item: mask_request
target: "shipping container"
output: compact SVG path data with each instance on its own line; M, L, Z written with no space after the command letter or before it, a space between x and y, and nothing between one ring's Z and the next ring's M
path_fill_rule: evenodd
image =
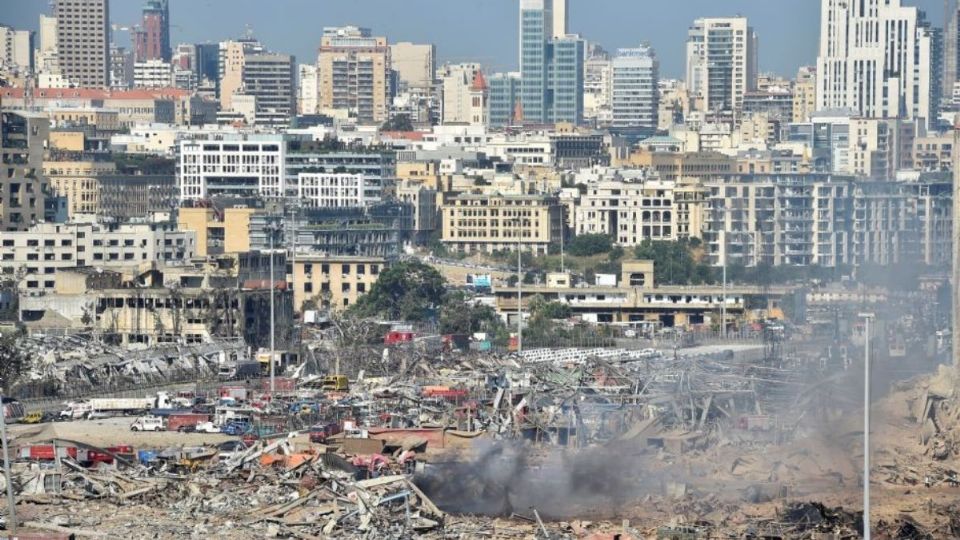
M196 426L196 425L210 420L210 416L206 414L192 413L177 413L173 414L170 414L167 419L167 431L178 431L189 426Z

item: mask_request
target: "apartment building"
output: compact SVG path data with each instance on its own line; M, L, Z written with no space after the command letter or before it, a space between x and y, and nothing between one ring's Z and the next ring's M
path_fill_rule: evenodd
M576 234L601 234L610 236L619 246L635 246L646 240L670 241L678 238L678 218L674 198L674 183L655 180L633 182L607 180L587 185L587 192L582 195L575 209L574 222Z
M57 57L60 75L69 82L79 87L96 88L110 88L109 62L110 20L108 0L56 0L54 10L57 21L56 28Z
M151 59L134 63L133 71L133 86L139 88L166 88L173 87L173 69L170 63L160 59Z
M619 49L611 64L612 81L611 88L612 119L611 126L616 129L637 131L646 136L653 134L658 127L659 101L659 63L652 48L645 46L640 48Z
M292 261L292 281L295 285L294 296L294 306L298 311L309 308L308 302L313 303L313 309L327 309L342 310L356 303L361 296L372 289L382 271L388 267L388 260L381 257L349 256L334 256L319 254L298 254Z
M743 175L705 184L709 190L704 237L711 263L715 265L740 265L750 267L761 265L814 265L832 267L853 262L850 243L853 226L852 201L852 178L826 175Z
M55 275L59 269L87 266L106 267L137 267L144 264L182 262L195 256L196 236L193 232L178 230L175 223L168 221L110 224L94 222L91 215L86 221L76 221L65 223L40 223L24 231L0 232L0 267L5 275L15 277L22 293L37 294L51 291L55 285Z
M254 124L259 125L285 127L296 112L296 67L295 58L290 55L270 53L249 53L245 55L242 71L242 95L251 96L255 99Z
M539 254L546 254L551 243L559 242L563 229L563 207L558 198L544 195L506 195L495 193L482 195L464 194L451 198L442 205L442 242L450 249L464 253L524 250Z
M44 148L49 132L49 119L44 115L33 113L22 113L5 110L0 110L0 229L7 231L24 230L43 219L45 193L48 188L46 180L42 173Z
M924 136L919 136L914 139L913 153L913 166L915 170L926 172L943 172L952 171L953 165L953 156L955 151L953 143L953 134L942 135L931 134Z
M757 36L745 17L727 18L703 18L695 20L688 33L686 56L686 81L697 111L717 113L721 112L737 114L742 110L744 95L756 88L757 70Z
M385 37L373 37L369 29L348 26L340 28L324 28L318 55L317 65L320 75L320 111L324 112L337 110L345 112L362 124L381 124L387 120L389 109L389 84L391 65L391 53Z

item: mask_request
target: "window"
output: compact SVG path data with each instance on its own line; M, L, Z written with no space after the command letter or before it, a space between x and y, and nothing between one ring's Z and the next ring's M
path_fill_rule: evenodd
M345 275L349 275L350 273L350 264L342 264L342 273Z
M14 240L10 239L4 239L2 245L5 247L12 247L15 245Z
M321 264L321 273L324 274L329 274L330 272L329 264Z
M363 264L358 264L357 267L357 274L360 275L365 275L366 273L366 266Z
M375 264L371 265L370 266L371 274L374 275L378 275L379 273L379 266Z
M35 253L31 253L27 254L27 260L30 261L35 261L39 260L39 254Z
M306 293L311 293L313 290L313 284L310 282L305 282L303 286L303 291Z
M47 288L52 288L55 286L55 282L51 280L48 280L44 281L44 287Z
M341 287L341 292L345 292L346 293L350 292L351 288L351 287L350 283L343 283Z
M357 284L357 292L360 293L365 293L366 288L366 284L364 283L361 283Z
M330 290L329 283L322 283L321 286L321 291L324 292L329 292Z
M44 240L44 246L47 247L51 247L55 246L55 240L51 239L48 239Z

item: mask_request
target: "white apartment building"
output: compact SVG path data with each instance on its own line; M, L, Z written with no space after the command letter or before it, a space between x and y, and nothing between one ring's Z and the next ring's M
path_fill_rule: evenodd
M822 0L820 40L817 68L816 110L843 108L852 108L861 116L875 118L920 118L933 121L937 88L932 84L936 41L917 8L902 5L900 0Z
M702 18L695 20L688 33L686 56L686 79L688 88L696 110L708 112L728 111L735 113L741 111L744 93L755 89L757 76L757 36L745 17L728 18Z
M286 155L286 146L282 135L260 134L244 134L206 139L186 140L179 142L178 175L181 201L204 199L217 195L280 197L285 193L284 166Z
M308 173L302 172L297 175L297 197L306 207L321 208L364 207L381 201L383 189L382 178L367 178L362 174L328 173Z
M173 72L171 64L160 59L153 59L134 63L133 72L133 83L135 87L142 88L167 88L173 86Z
M85 215L70 223L40 223L25 231L13 232L0 232L0 268L4 275L15 278L22 293L35 294L52 291L55 284L54 276L58 269L87 266L96 267L133 267L152 262L171 263L184 261L195 256L196 232L179 230L173 221L114 224L95 223L92 215Z
M588 119L594 119L601 124L609 123L612 119L612 112L611 108L613 87L613 67L611 59L604 57L588 57L584 64L584 117Z

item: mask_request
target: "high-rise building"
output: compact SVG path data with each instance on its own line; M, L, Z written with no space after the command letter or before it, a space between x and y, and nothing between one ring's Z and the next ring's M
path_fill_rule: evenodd
M220 105L222 110L233 110L233 96L241 91L243 80L243 71L246 55L250 53L258 53L263 52L263 46L257 41L250 37L237 40L226 41L219 44L218 61L218 75L219 83L218 88Z
M551 106L549 110L548 122L566 122L580 125L583 119L583 102L585 41L576 35L568 35L563 37L555 38L551 44L551 60L548 90L551 98L549 102Z
M659 102L658 97L659 63L652 48L647 45L636 48L620 49L612 61L612 127L618 129L635 130L648 136L657 130L658 123Z
M80 87L94 87L105 88L109 86L109 0L56 0L55 13L57 20L57 37L58 59L61 75L68 81Z
M957 79L958 69L960 65L960 31L960 3L956 0L945 0L945 7L943 37L943 57L942 96L951 96Z
M577 36L567 34L567 0L520 0L520 54L522 121L533 123L569 122L581 123L583 114L583 65L585 42Z
M21 231L44 219L44 198L48 183L42 173L43 165L44 147L49 133L49 118L44 114L22 113L10 111L0 111L0 175L0 193L4 194L0 200L0 231Z
M296 111L296 103L295 90L296 86L295 58L290 55L274 53L246 53L242 73L242 95L255 97L255 124L262 125L285 126Z
M8 69L14 69L22 73L33 71L34 33L28 30L16 30L8 26L0 25L0 67Z
M612 61L608 53L592 43L584 64L584 119L595 119L598 123L605 124L610 123L612 100Z
M696 110L715 113L728 112L736 116L741 109L744 93L756 89L758 44L756 34L745 17L727 18L702 18L695 20L688 33L686 57L686 81Z
M34 62L34 68L36 72L55 73L59 73L59 66L56 58L57 52L57 22L56 17L41 14L39 17L39 26L38 41L36 48Z
M940 89L936 82L940 75L934 76L934 64L940 59L937 35L924 23L922 13L916 8L901 5L901 0L864 0L857 2L822 0L821 27L817 73L817 110L851 108L861 116L875 118L905 118L930 120L934 118L933 108Z
M136 29L132 34L136 62L144 62L150 60L157 60L170 61L172 55L170 37L169 0L147 0L142 12L142 20L141 27Z
M198 81L206 80L219 82L219 49L220 47L218 43L205 43L196 45L196 68Z
M373 37L369 29L349 26L338 28L325 28L320 45L317 64L320 76L320 111L335 110L345 111L362 123L384 123L388 118L391 62L390 50L385 37Z
M487 123L488 127L502 127L515 124L518 120L517 113L520 107L520 75L516 73L496 73L487 78L488 88L488 102Z
M402 42L390 45L392 69L398 73L399 87L412 90L429 91L432 87L436 67L435 63L436 51L433 44L415 44L407 42Z

